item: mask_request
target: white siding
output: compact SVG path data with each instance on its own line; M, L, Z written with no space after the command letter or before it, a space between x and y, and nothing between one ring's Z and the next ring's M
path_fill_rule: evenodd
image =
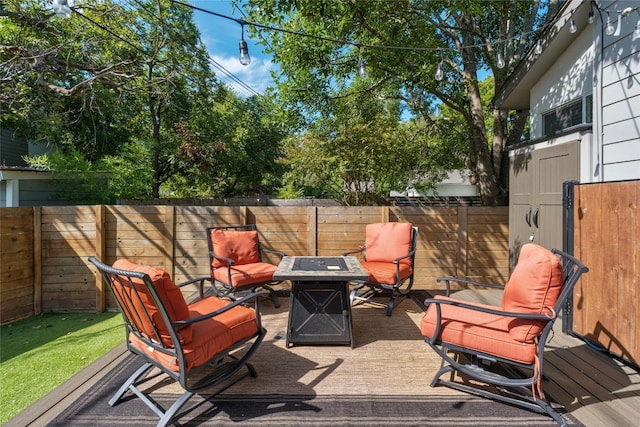
M570 47L541 78L531 89L531 139L541 138L543 134L542 121L542 114L553 108L557 107L592 93L593 67L594 55L592 27L587 27Z
M600 109L601 107L601 128L602 172L601 181L640 179L640 39L634 40L633 31L638 20L637 13L622 18L620 35L616 37L605 35L602 41L601 72L602 87ZM638 7L638 1L622 0L608 4L608 10L615 11L622 10L627 7ZM617 12L611 12L612 16L617 17Z

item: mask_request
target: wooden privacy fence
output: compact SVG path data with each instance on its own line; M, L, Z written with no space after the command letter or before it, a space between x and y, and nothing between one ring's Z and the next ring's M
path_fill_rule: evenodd
M363 243L365 227L367 223L392 221L413 223L419 228L414 289L434 289L436 276L457 275L494 283L504 283L508 276L509 257L508 236L508 208L465 206L443 207L346 207L146 206L83 206L18 208L0 208L0 324L48 311L102 311L115 307L107 295L104 285L87 259L92 254L109 264L121 257L165 268L178 283L189 278L209 275L208 256L205 227L255 223L265 245L292 255L337 255L348 250L359 248Z

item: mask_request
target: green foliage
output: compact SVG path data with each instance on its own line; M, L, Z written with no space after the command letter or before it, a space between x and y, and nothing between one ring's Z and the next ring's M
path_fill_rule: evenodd
M79 204L110 204L121 198L132 199L148 198L153 177L153 173L148 162L144 161L147 154L142 145L133 143L124 147L121 156L106 156L94 164L90 162L76 149L72 145L63 150L59 149L50 153L24 159L30 166L37 168L54 172L53 181L55 187L59 189L53 197Z
M454 162L470 166L479 179L484 204L503 204L506 200L505 179L508 175L505 159L507 140L523 130L516 125L507 130L507 113L488 113L485 109L531 43L532 38L527 36L548 16L552 16L555 6L542 7L538 1L504 1L482 2L471 0L438 1L430 0L397 1L375 0L324 1L310 0L248 0L245 9L249 19L264 25L252 29L256 35L261 36L281 67L277 96L283 110L289 111L290 123L313 127L319 119L336 115L336 100L347 97L400 100L403 108L417 120L425 121L430 137L439 141L419 151L431 154L433 146L448 145L450 155L458 158ZM493 92L490 97L479 85L479 75L491 74ZM360 58L367 62L368 77L362 80L354 75ZM430 159L428 165L445 167L450 158ZM443 80L437 81L434 77L440 61L445 63ZM498 53L507 60L506 68L497 67ZM358 135L345 136L351 142L363 139ZM274 26L288 31L271 31Z
M273 191L280 185L281 165L277 160L281 127L264 113L273 110L261 99L243 100L222 86L209 67L209 59L192 16L192 10L169 0L141 0L129 4L98 0L88 0L67 19L60 18L51 12L49 0L7 1L10 18L3 20L0 43L0 78L7 83L0 86L0 126L8 128L31 141L57 147L61 152L54 158L42 159L59 177L72 196L80 189L78 202L112 201L118 198L151 198L161 196L231 196ZM112 172L110 187L85 175L99 171Z
M293 182L288 182L283 186L277 189L276 198L281 199L296 199L304 197L304 189L296 188Z
M121 316L117 313L48 313L0 326L0 382L2 386L0 390L0 424L4 423L88 365L123 341L124 333Z
M439 151L438 139L431 139L425 124L398 121L399 109L396 101L388 100L372 100L365 96L334 99L332 106L333 115L321 117L302 137L290 137L285 145L286 162L290 169L285 181L293 183L308 196L336 198L346 205L368 205L382 203L392 190L403 191L413 188L420 190L434 187L435 183L443 176L445 168L452 168L459 165L455 158L449 155L449 159L441 159L435 153Z

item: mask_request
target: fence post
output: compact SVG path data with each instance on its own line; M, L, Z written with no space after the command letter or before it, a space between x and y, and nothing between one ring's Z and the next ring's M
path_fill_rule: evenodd
M34 288L33 292L33 309L34 315L38 315L42 313L42 294L43 290L42 283L42 207L33 207L33 266L34 270L33 283Z
M318 220L317 207L313 206L307 208L307 224L308 229L307 246L307 253L302 255L316 256L318 252L318 238L317 234L318 226Z
M105 205L96 205L94 209L96 234L95 248L96 258L103 262L106 262L106 249L105 226ZM106 287L101 274L96 272L95 285L96 294L95 301L96 306L95 308L97 313L102 313L106 311Z
M166 251L165 256L165 271L170 272L171 277L175 277L175 207L172 205L167 205L165 208L164 234Z
M458 216L458 242L457 246L458 248L456 258L456 276L461 277L467 276L468 272L468 206L457 206Z

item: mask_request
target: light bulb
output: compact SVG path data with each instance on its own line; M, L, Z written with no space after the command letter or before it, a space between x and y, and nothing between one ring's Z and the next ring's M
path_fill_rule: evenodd
M248 45L244 39L241 39L239 43L239 47L240 55L239 60L241 64L246 66L250 64L251 60L248 49Z
M499 52L497 56L496 66L500 69L504 68L506 64L501 53Z
M368 75L366 68L366 63L361 57L358 62L358 73L361 79L365 79L369 76Z
M576 32L577 30L577 28L574 20L573 17L570 21L569 30L572 34Z
M617 25L615 31L613 35L616 37L620 35L621 29L621 22L622 14L618 14Z
M541 54L543 49L542 47L542 43L540 39L539 38L536 44L534 49L534 53L537 55L539 55Z
M609 15L607 15L607 20L606 24L605 33L608 35L613 35L614 31L615 33L615 28L613 24Z
M71 15L72 11L68 4L67 0L54 0L53 3L53 9L57 16L64 18L69 18Z
M444 65L443 61L439 61L441 62L438 65L437 70L435 75L435 79L436 81L440 81L443 79L444 75Z

